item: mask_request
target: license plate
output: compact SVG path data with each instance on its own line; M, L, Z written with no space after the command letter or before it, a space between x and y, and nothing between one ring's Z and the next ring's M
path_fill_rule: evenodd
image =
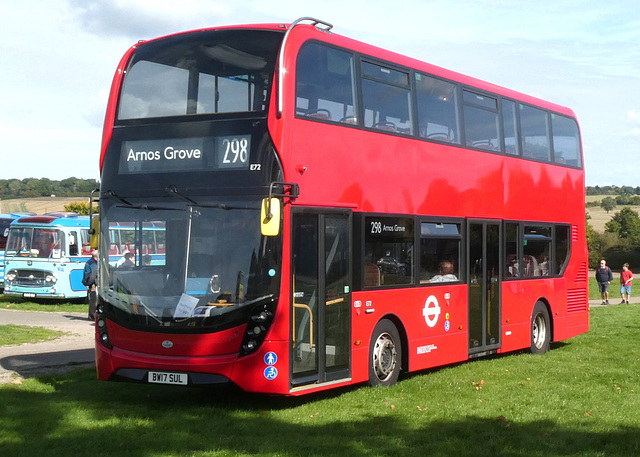
M162 372L150 371L148 374L148 382L151 383L167 384L178 385L188 385L188 375L185 373L174 373Z
M34 293L23 293L23 297L26 298L35 298L36 296L36 294Z

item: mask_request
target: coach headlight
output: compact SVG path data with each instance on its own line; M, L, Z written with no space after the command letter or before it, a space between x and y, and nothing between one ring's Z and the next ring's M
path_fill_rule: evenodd
M9 273L5 275L5 281L8 282L13 282L16 278L17 277L17 273L14 271L10 271Z
M53 274L48 274L45 278L45 282L51 284L55 284L57 281L57 276Z

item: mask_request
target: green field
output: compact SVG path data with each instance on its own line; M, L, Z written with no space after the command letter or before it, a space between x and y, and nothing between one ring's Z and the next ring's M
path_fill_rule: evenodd
M97 382L93 370L80 370L66 376L54 376L25 380L22 385L0 385L0 451L7 456L55 455L60 456L412 456L632 456L640 454L640 372L638 368L637 343L640 332L640 305L592 309L590 333L553 345L552 351L542 356L519 353L476 361L404 377L392 388L358 387L293 399L243 394L233 391Z
M34 343L53 340L62 336L66 333L59 331L51 330L39 327L33 327L10 325L0 325L0 346L17 345L28 343Z

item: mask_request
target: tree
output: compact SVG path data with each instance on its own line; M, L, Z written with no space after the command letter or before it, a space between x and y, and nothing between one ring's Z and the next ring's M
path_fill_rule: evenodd
M616 207L616 201L614 198L610 197L604 197L599 205L608 213Z
M63 206L65 211L75 212L81 215L89 215L90 211L89 210L89 203L84 201L77 201L75 202L71 202ZM93 212L95 214L99 212L98 206L94 205Z
M631 208L625 207L614 215L610 221L605 224L605 231L616 234L621 239L628 240L633 245L640 246L640 217L637 212L633 211Z

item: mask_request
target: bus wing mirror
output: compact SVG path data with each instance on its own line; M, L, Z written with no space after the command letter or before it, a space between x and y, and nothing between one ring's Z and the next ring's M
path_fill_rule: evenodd
M91 227L89 232L90 234L90 246L94 249L98 249L100 226L98 213L91 216Z
M275 236L279 235L281 214L281 207L280 200L274 197L271 197L263 199L261 207L261 234L264 236Z

